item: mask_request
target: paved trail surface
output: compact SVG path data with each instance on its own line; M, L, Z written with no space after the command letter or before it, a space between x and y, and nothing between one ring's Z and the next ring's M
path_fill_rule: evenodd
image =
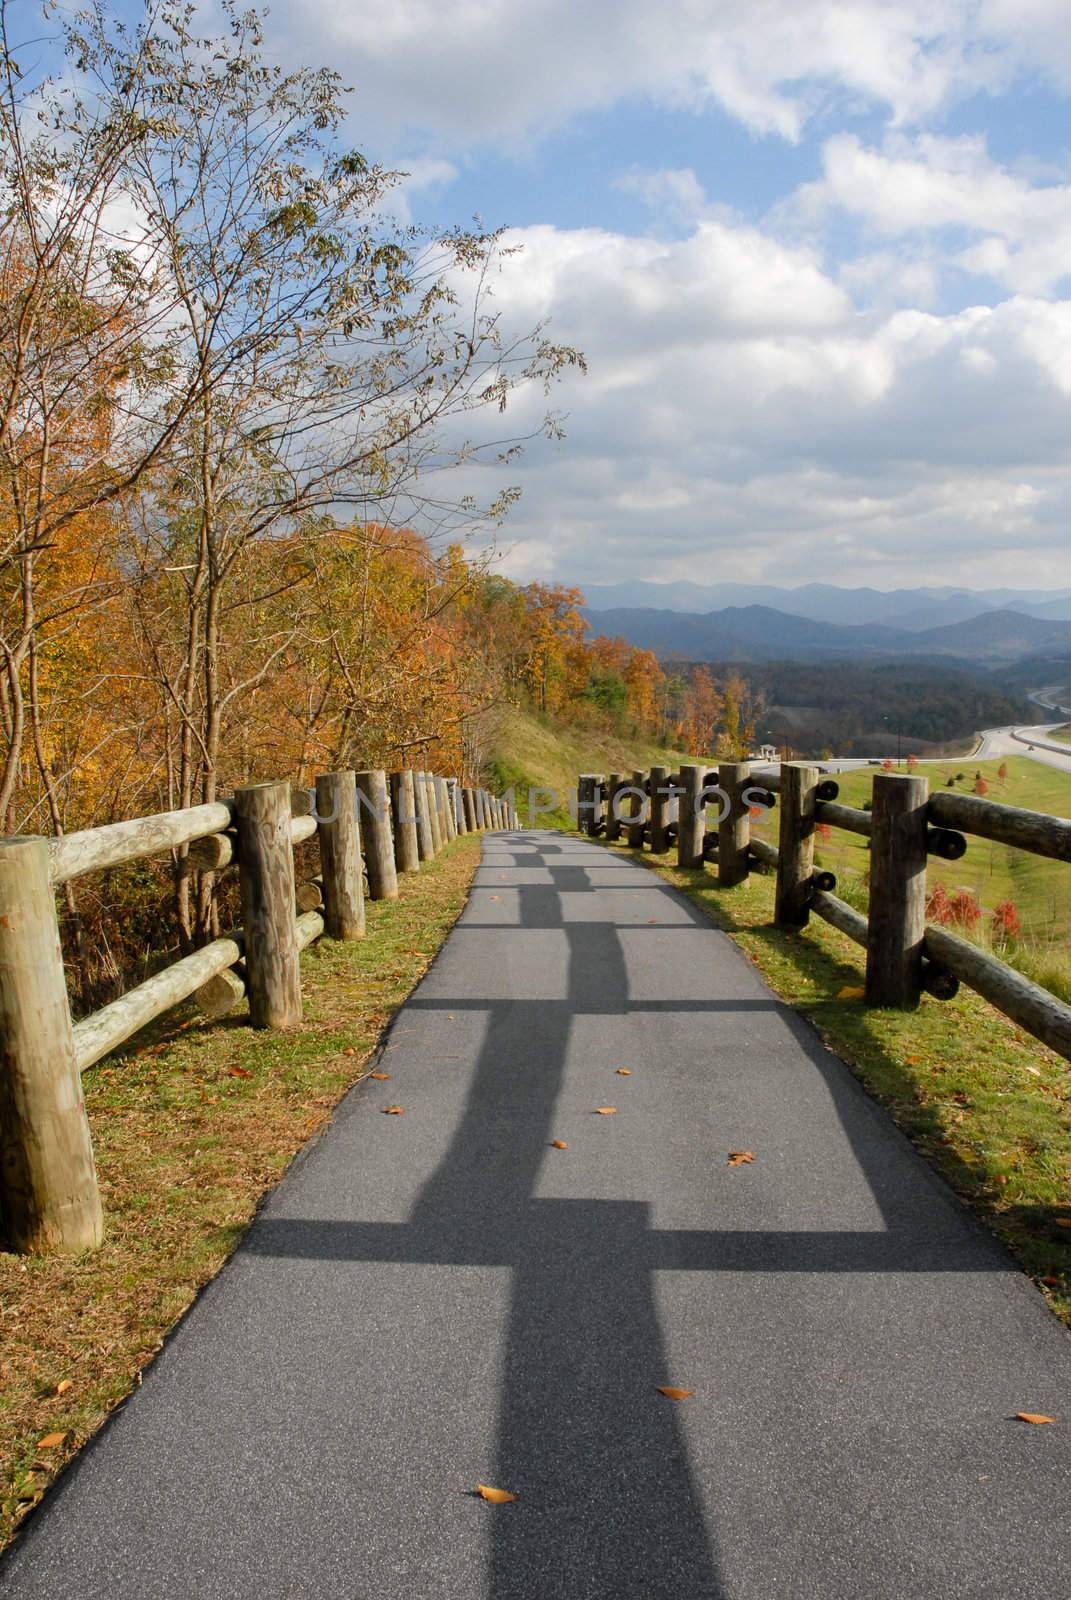
M0 1577L3 1596L77 1600L736 1600L1063 1597L1071 1480L1071 1341L1038 1296L811 1032L773 997L732 943L648 871L574 838L523 832L489 837L470 904L431 971L399 1016L381 1058L391 1081L361 1086L272 1197L231 1262L198 1302L137 1391L38 1513ZM470 1495L477 1480L516 1491L517 1504L490 1507ZM1060 1416L1056 1427L1008 1420L1019 1409ZM662 1383L695 1391L683 1404L660 1396ZM732 1149L753 1150L754 1164L729 1167Z

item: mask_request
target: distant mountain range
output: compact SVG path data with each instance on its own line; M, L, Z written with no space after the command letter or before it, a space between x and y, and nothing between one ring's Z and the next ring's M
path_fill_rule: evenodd
M588 608L587 615L596 633L623 637L636 647L652 649L663 659L749 662L786 660L817 661L844 658L939 655L991 666L1032 657L1071 655L1071 595L1024 601L1015 607L977 607L978 595L968 615L956 615L966 591L898 591L901 607L895 608L893 596L870 590L843 590L814 584L805 590L762 590L777 597L777 604L728 605L700 614L681 609L627 606L605 609ZM893 622L858 615L856 596L870 597L868 603L889 602ZM835 615L814 616L786 610L786 602L807 594L811 607L832 610L831 596L839 597ZM588 597L620 589L696 591L695 585L637 585L589 586ZM904 596L915 596L914 627L904 624ZM937 624L918 625L921 615L941 618ZM738 590L753 586L723 585Z
M728 610L771 608L782 614L822 623L868 625L879 624L911 634L969 622L988 613L1015 613L1053 623L1071 622L1071 590L981 590L947 587L924 587L886 591L869 588L844 588L827 584L812 584L791 588L730 582L704 585L683 581L660 583L639 581L583 586L591 612L666 611L706 616Z

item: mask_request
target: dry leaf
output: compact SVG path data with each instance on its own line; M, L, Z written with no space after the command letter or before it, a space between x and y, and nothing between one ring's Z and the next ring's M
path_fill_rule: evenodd
M478 1483L476 1487L478 1495L484 1500L494 1504L500 1504L511 1503L517 1500L517 1495L508 1491Z
M865 998L865 988L858 986L844 986L838 992L836 998L844 1000L856 1000Z
M50 1449L62 1446L68 1436L66 1432L61 1431L50 1433L37 1442L37 1449Z
M1042 1414L1019 1412L1015 1414L1015 1418L1034 1425L1050 1424L1055 1422L1055 1418Z
M496 895L491 895L489 900L495 901L499 901L501 896Z
M918 1055L909 1055L905 1057L905 1064L918 1064L922 1058Z
M70 1390L73 1386L73 1380L67 1378L59 1382L56 1386L54 1391L55 1395L59 1396L64 1394Z
M391 1075L383 1072L371 1072L369 1075L370 1078L378 1081L389 1081Z
M738 1166L742 1164L752 1163L755 1159L753 1153L749 1151L729 1151L728 1164L731 1166Z
M608 1106L604 1107L595 1108L595 1114L606 1116L616 1114L617 1108L612 1106Z
M404 1108L399 1105L392 1105L381 1109L383 1109L383 1114L392 1115L404 1115Z
M658 1386L658 1392L674 1401L681 1401L693 1397L693 1391L689 1391L685 1389L668 1386Z
M251 1071L238 1066L233 1066L227 1070L229 1075L242 1078L248 1078L252 1076Z
M343 1049L342 1054L346 1056L354 1056L357 1052L355 1047L347 1047Z
M632 1075L631 1069L620 1067L614 1070L616 1070L617 1075L626 1076Z
M551 1141L551 1147L556 1149L563 1150L568 1149L568 1146L566 1142L561 1140Z
M1065 1228L1071 1228L1071 1218L1057 1218L1054 1219L1057 1226Z
M647 919L649 925L653 924L657 925L659 923L659 919L654 917Z

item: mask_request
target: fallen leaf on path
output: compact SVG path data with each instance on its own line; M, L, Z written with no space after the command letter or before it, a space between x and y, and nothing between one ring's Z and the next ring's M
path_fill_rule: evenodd
M632 1075L631 1069L620 1067L616 1069L617 1075L626 1076Z
M49 1449L61 1446L65 1441L67 1437L67 1433L62 1431L50 1433L37 1442L37 1449Z
M343 1049L342 1054L346 1056L352 1056L357 1053L356 1048L351 1046Z
M909 1055L905 1057L905 1064L918 1064L922 1058L918 1055Z
M844 986L838 992L836 998L841 999L848 999L853 1000L865 998L865 988L858 986Z
M1048 1287L1059 1287L1059 1279L1053 1275L1046 1275L1041 1278L1041 1282Z
M499 901L501 896L497 895L491 895L490 898L493 901Z
M227 1070L229 1075L244 1078L248 1078L252 1076L251 1071L238 1066L233 1066Z
M648 924L658 924L660 919L652 917L652 918L647 919Z
M495 1504L513 1503L518 1499L517 1495L508 1491L478 1483L476 1487L478 1493L483 1500Z
M1015 1413L1015 1419L1036 1425L1049 1424L1054 1423L1056 1419L1047 1415L1021 1412Z
M693 1397L693 1391L689 1391L685 1389L668 1386L658 1386L658 1392L674 1401L681 1401Z
M617 1108L612 1106L607 1106L605 1107L595 1108L595 1114L606 1116L616 1114Z
M731 1166L738 1166L742 1164L752 1163L755 1159L753 1153L749 1151L729 1151L728 1164Z
M387 1107L383 1108L383 1113L389 1115L404 1115L404 1108L399 1105L392 1105Z
M60 1396L69 1391L73 1386L73 1380L68 1378L60 1381L56 1386L54 1390L55 1395Z
M378 1081L388 1081L391 1075L387 1073L379 1072L370 1072L369 1077Z
M551 1141L551 1147L556 1149L563 1150L568 1149L568 1146L566 1142L561 1140Z

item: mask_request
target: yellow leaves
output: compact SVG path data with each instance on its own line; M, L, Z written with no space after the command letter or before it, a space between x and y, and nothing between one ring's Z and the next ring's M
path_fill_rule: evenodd
M751 1151L744 1150L740 1151L729 1151L728 1164L734 1167L754 1162L755 1157Z
M849 985L841 988L837 993L836 998L842 1000L861 1000L865 998L865 988L861 986L853 986Z
M57 1396L61 1396L69 1391L73 1386L73 1379L66 1378L57 1383L53 1392Z
M37 1449L53 1449L62 1446L68 1438L67 1432L63 1431L51 1432L37 1441Z
M617 1109L614 1105L595 1108L594 1113L601 1116L610 1116L616 1114Z
M382 1108L383 1114L400 1116L404 1114L404 1108L399 1105L393 1105Z
M345 1056L353 1056L357 1054L356 1048L351 1046L343 1048L342 1054Z
M674 1401L682 1401L693 1397L694 1392L681 1388L670 1386L658 1386L658 1392L670 1399Z
M506 1490L477 1483L476 1492L483 1500L493 1504L503 1504L516 1502L519 1496Z
M372 1072L367 1075L372 1079L378 1081L389 1081L391 1076L389 1073L377 1072Z
M564 1150L568 1149L568 1145L565 1141L559 1140L553 1140L551 1143L551 1147L559 1150Z
M1023 1421L1029 1424L1036 1425L1053 1424L1056 1419L1048 1415L1023 1412L1017 1412L1014 1419Z
M632 1070L622 1067L616 1069L616 1074L622 1076L628 1076L632 1075Z

